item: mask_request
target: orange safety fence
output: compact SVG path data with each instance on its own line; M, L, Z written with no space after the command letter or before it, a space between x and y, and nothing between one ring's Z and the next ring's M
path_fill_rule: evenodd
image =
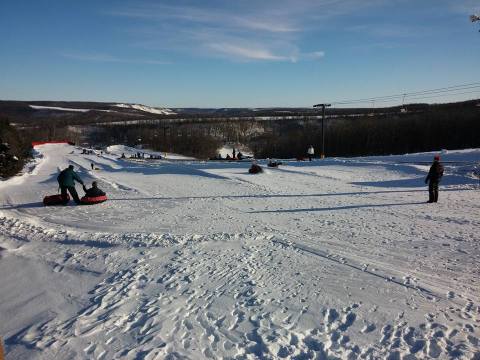
M46 144L68 144L73 145L75 144L71 142L66 140L62 140L60 141L35 141L31 143L32 147L33 147Z
M4 350L2 338L0 338L0 360L5 360Z

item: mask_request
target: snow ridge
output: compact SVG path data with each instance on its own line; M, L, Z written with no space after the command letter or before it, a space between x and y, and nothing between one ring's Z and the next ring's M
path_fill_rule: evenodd
M152 107L140 104L126 104L122 103L120 104L113 105L120 108L133 109L141 111L155 114L168 115L172 115L177 114L170 109L166 108L160 108Z

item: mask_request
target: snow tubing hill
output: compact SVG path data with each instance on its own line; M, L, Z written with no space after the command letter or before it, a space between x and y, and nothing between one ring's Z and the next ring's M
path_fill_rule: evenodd
M104 196L90 197L85 196L81 198L81 204L88 205L92 205L104 202L107 200L107 196L106 195L102 195Z
M62 205L68 203L69 199L70 201L70 197L67 193L65 197L64 198L61 194L57 194L55 195L45 196L43 200L43 204L46 206Z

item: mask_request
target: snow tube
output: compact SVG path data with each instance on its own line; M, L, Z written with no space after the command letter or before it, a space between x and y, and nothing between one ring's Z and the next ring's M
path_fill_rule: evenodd
M263 171L263 169L258 165L254 164L254 166L253 164L249 170L250 175L251 174L255 174L262 173Z
M81 198L81 204L87 205L91 205L101 203L106 201L107 200L107 196L105 195L102 196L90 197L85 196Z
M60 194L55 195L45 196L43 200L43 204L46 206L63 205L68 203L70 199L70 197L67 193L65 197L64 197Z

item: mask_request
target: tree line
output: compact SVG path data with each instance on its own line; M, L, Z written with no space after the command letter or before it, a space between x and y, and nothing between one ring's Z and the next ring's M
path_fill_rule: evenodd
M380 155L399 154L447 149L459 149L480 147L480 106L470 107L430 107L427 111L372 116L369 114L354 118L344 118L326 119L325 124L325 150L326 156L343 156ZM251 140L250 147L257 149L256 156L286 158L305 156L306 150L309 145L313 145L318 155L321 148L321 122L317 120L308 122L291 124L285 123L278 123L270 125L270 131Z
M210 114L203 118L199 115L175 119L169 118L147 119L139 121L122 121L123 117L111 118L118 121L97 124L93 122L100 119L89 118L85 124L77 118L71 122L65 117L31 120L27 124L18 122L17 117L9 119L17 125L12 127L7 118L3 117L0 138L3 142L9 141L20 158L25 158L26 148L31 141L67 140L86 147L91 146L101 147L114 144L137 145L163 152L174 152L202 159L214 157L218 149L225 143L238 143L248 146L257 158L287 158L304 157L308 146L313 145L318 155L321 148L321 121L318 117L318 111L300 116L279 118L246 117L241 119L220 116L212 118ZM401 108L373 113L371 109L342 109L328 110L325 122L325 148L327 157L339 156L382 155L450 149L480 147L480 110L479 101L436 105L410 105L406 110ZM21 168L21 161L8 166L13 170Z

